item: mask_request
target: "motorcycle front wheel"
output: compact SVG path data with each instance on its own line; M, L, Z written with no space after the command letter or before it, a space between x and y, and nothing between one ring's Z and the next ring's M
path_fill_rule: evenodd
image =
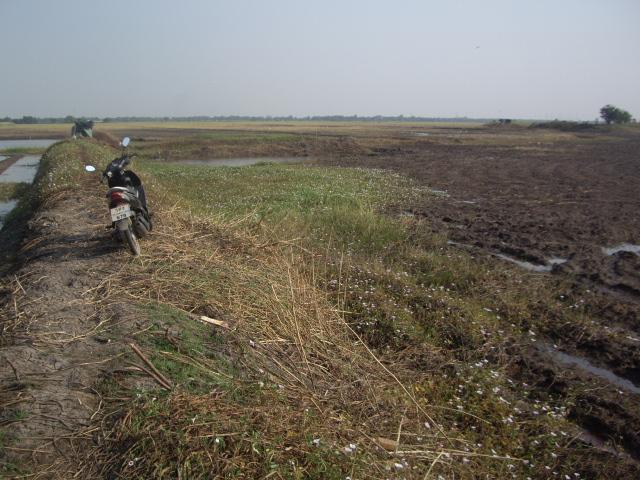
M123 232L127 243L130 250L133 255L136 256L140 255L140 247L139 242L131 227Z

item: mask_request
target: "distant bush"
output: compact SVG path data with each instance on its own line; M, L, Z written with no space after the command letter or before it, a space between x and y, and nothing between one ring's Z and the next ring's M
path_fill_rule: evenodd
M491 121L491 122L486 123L485 126L492 127L517 127L519 128L523 126L521 123L519 123L515 120L508 118L499 118L501 119L496 119Z
M608 124L615 123L617 124L622 123L628 123L632 121L632 117L630 113L624 110L609 104L610 105L606 105L600 109L600 115L603 120Z
M530 128L548 129L552 129L564 131L576 131L594 129L595 125L591 123L585 122L563 121L557 120L552 121L531 123Z
M31 116L24 116L20 119L15 119L14 118L13 123L18 124L37 124L39 120L35 117Z

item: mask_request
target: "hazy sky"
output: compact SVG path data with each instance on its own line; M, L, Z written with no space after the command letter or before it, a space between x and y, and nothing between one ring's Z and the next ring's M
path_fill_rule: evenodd
M640 0L335 0L180 0L113 0L97 2L85 0L0 0L1 49L0 116L127 115L298 115L345 114L594 119L603 104L614 103L640 118Z

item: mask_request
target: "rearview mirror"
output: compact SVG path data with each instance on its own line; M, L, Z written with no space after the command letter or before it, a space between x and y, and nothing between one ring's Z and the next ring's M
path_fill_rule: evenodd
M89 172L93 172L97 169L94 166L90 165L86 165L85 168L86 171Z
M124 137L121 143L123 147L127 147L128 146L130 142L130 138L128 137Z

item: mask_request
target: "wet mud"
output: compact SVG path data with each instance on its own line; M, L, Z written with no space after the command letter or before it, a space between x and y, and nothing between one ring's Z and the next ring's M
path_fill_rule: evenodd
M212 159L190 159L180 160L177 164L185 164L201 166L220 167L224 166L235 167L249 166L264 163L292 164L296 164L313 161L313 159L308 157L261 157L243 158Z
M560 348L544 348L534 343L520 343L509 348L513 359L511 375L533 385L534 394L554 398L561 404L571 404L571 418L585 433L610 449L618 449L624 454L640 459L640 253L640 161L640 134L630 131L569 135L549 141L545 133L521 131L515 134L479 130L468 139L444 137L436 131L406 139L373 154L326 158L323 164L390 169L407 175L440 194L429 195L397 214L423 219L426 228L449 239L449 246L487 257L504 266L519 269L525 279L527 275L544 276L568 308L580 308L590 329L569 323L550 307L541 306L539 315L545 319L541 333L549 345L559 344Z
M613 452L636 463L640 460L640 417L637 412L640 407L640 396L636 392L636 387L628 381L618 378L612 383L611 373L605 373L606 379L602 378L603 370L595 368L587 361L565 354L558 360L557 353L551 354L546 347L529 346L525 348L513 346L509 352L513 359L509 373L514 378L524 382L531 387L531 398L547 401L551 404L562 406L568 405L568 416L579 428L576 432L576 438L586 443L609 452ZM576 361L582 365L578 368L570 368L570 364Z

